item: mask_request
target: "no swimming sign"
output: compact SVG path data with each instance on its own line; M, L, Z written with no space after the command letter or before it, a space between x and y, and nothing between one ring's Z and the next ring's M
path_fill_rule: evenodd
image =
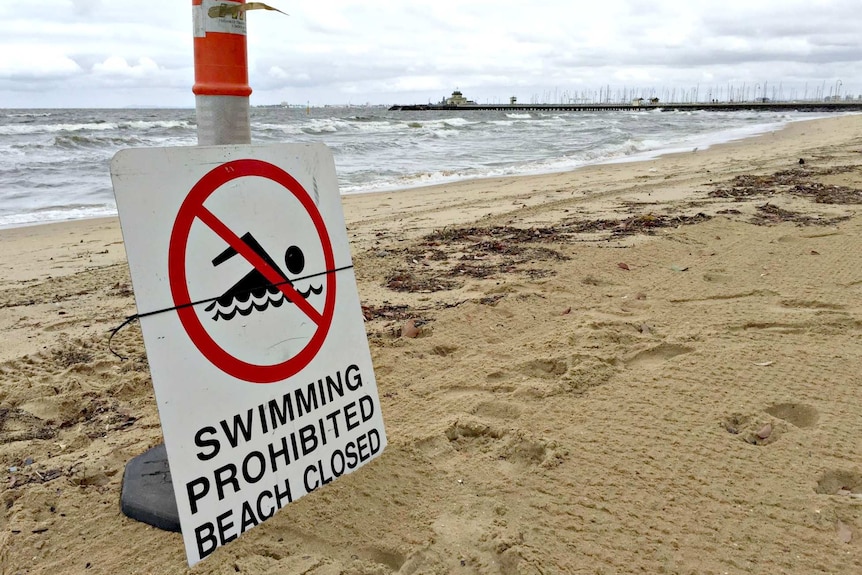
M269 383L285 379L301 370L320 350L333 319L337 277L336 269L330 238L324 221L313 199L290 174L272 164L254 158L227 162L209 171L193 187L180 208L171 235L168 264L169 280L174 305L186 331L202 354L223 371L245 381ZM280 218L269 218L272 235L279 236L287 246L283 251L285 273L249 230L240 235L204 205L218 191L235 196L236 190L227 191L225 185L240 179L258 178L254 183L256 194L265 181L274 183L277 194L293 196L282 199L295 204L289 214L290 226ZM211 261L213 268L225 264L232 258L252 268L216 298L212 298L203 309L209 316L202 316L194 305L189 286L188 260L193 257L198 264L209 259L189 251L192 229L198 220L203 226L201 234L215 234L228 246ZM284 334L281 316L275 324L258 323L252 336L236 326L253 314L258 320L268 308L279 308L285 303L294 304L283 309L298 312L290 315L296 328L310 323L311 329L306 338L299 337L281 341L277 348L284 357L271 365L267 359L240 359L245 354L260 356L260 352L274 349L267 340L267 333L278 339ZM193 284L207 287L213 274L205 262L203 266L191 266L198 275ZM321 295L322 304L316 307L308 298ZM261 217L256 227L265 228L266 224ZM199 294L207 293L208 288L204 287ZM280 315L269 313L267 319Z
M381 454L387 443L351 260L332 155L324 145L284 145L126 149L113 158L111 173L166 446L188 560L190 566L271 516L284 505L359 467Z

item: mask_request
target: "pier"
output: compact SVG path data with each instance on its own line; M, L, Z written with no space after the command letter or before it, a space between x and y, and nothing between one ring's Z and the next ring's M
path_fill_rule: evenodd
M862 111L862 100L850 101L793 101L771 102L733 102L711 103L650 103L646 102L638 104L624 103L607 103L511 104L428 104L394 105L388 109L392 111L543 111L572 111L576 112L587 111L647 111L651 110L672 111L694 111L698 110L711 111L789 111L812 112L845 112Z

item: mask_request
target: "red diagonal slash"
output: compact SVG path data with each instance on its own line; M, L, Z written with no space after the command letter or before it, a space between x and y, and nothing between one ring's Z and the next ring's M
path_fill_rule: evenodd
M201 205L196 212L196 216L231 247L248 261L256 270L260 272L316 324L320 325L323 318L321 314L276 270L274 269L238 236L205 207Z

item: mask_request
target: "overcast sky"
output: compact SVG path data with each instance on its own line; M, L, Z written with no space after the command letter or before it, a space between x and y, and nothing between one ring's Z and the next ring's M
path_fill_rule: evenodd
M436 102L457 88L479 103L507 101L513 94L522 102L563 100L610 89L612 96L654 90L658 97L726 97L730 85L738 96L744 85L748 97L844 95L862 93L862 7L859 0L609 0L583 2L564 0L442 2L433 0L320 0L309 2L265 0L290 15L258 10L248 14L249 72L253 104L379 104ZM0 2L0 107L62 107L193 106L192 0L43 0L36 2Z

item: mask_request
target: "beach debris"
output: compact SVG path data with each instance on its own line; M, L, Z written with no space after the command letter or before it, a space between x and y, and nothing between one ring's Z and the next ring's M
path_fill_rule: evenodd
M621 262L617 263L617 265L620 269L627 270L627 271L631 269L630 268L627 264L623 262Z
M567 307L566 309L561 312L561 315L565 315L570 314L572 309L571 307Z
M369 304L363 304L361 307L364 319L368 321L379 318L394 320L402 320L409 319L411 313L407 305L392 305L385 302L380 306Z
M112 296L119 297L128 297L133 295L133 291L131 285L128 283L120 282L116 282L111 288L108 293Z
M644 323L642 323L638 328L641 333L646 334L650 334L652 330L652 329L648 324Z
M550 226L521 228L510 225L482 227L447 227L427 235L423 239L422 248L432 248L444 245L448 247L457 242L478 242L469 250L512 255L520 243L560 242L579 234L605 232L616 238L628 236L640 233L651 234L657 229L695 224L710 220L712 216L700 212L693 215L668 215L649 213L632 215L623 219L587 219L567 218L559 224ZM565 257L556 259L569 259Z
M401 329L401 337L412 338L417 338L421 331L419 327L418 328L414 319L408 319L403 325Z
M810 255L820 255L820 253L819 252L815 250L811 250L810 253Z
M483 297L478 300L480 304L485 305L492 305L490 306L496 305L497 302L504 297L504 294L493 294L495 295Z
M754 365L763 367L772 365L775 362L771 361L765 361L763 362L754 362Z
M552 270L540 269L528 269L524 270L524 274L528 277L532 279L538 279L555 276L556 272Z
M87 364L93 361L95 356L88 345L81 342L71 342L66 344L63 348L52 351L52 359L54 363L60 366L65 367Z
M459 283L434 276L423 275L409 271L399 271L387 278L385 286L393 291L408 292L432 292L453 289L460 287Z
M688 266L684 266L675 264L673 265L672 265L670 269L677 272L684 272L688 270L689 268Z
M775 224L785 222L793 222L802 226L809 225L834 225L846 220L851 216L838 216L829 218L818 215L808 215L804 213L787 210L767 203L756 207L757 213L749 220L756 225L764 225Z
M475 278L484 278L492 276L499 273L509 273L515 271L514 266L499 265L493 264L485 264L473 262L459 262L449 273L449 275L464 275Z
M809 198L817 203L834 204L862 204L862 189L826 184L812 180L813 177L852 172L857 171L858 167L853 165L845 165L815 170L801 167L777 172L771 175L759 176L747 174L737 176L728 182L714 183L717 188L707 194L711 197L732 198L739 201L756 196L768 196L785 193ZM809 223L826 223L823 221L815 221Z
M803 165L805 164L805 160L803 158L799 158L798 163L799 165Z
M446 228L427 235L415 246L402 250L409 268L397 270L387 280L386 286L396 291L421 292L431 292L456 289L463 285L463 277L482 279L502 274L519 273L534 279L552 276L555 272L545 269L531 269L524 267L539 261L564 261L570 258L559 251L545 246L523 245L560 240L554 229L542 228L516 228L505 226L492 227ZM416 263L421 263L423 267L417 267Z
M850 527L839 519L835 522L836 533L840 541L846 544L850 543L852 539L852 531Z
M765 440L769 438L772 433L773 428L771 423L767 423L756 432L756 437L761 440Z

